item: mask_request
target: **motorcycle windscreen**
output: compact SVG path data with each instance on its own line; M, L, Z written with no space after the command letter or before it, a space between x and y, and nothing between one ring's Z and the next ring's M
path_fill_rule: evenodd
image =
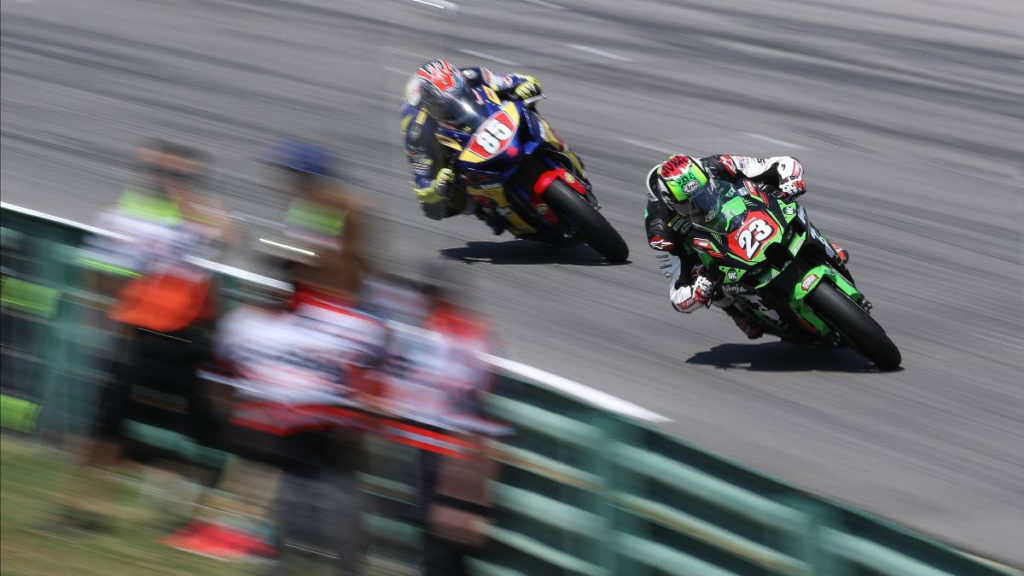
M434 105L438 108L432 111L439 119L460 129L476 130L491 114L485 101L477 92L465 86L462 91L454 94L444 94L437 99Z
M714 182L709 185L698 188L691 196L687 205L688 213L693 226L711 233L727 235L743 224L743 215L747 209L742 197L731 184L724 182Z

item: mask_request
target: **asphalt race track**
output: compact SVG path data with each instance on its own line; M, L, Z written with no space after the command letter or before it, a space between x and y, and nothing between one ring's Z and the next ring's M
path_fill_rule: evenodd
M1018 0L945 3L914 0L720 2L703 0L682 3L600 0L467 0L456 7L440 0L89 0L2 0L2 190L3 200L86 222L129 181L132 148L148 135L183 140L212 152L217 164L211 183L239 213L273 220L283 204L268 170L258 161L269 141L295 135L333 146L343 154L351 181L374 199L384 215L379 247L391 247L381 266L400 274L413 262L441 254L466 263L475 278L478 302L497 321L511 356L638 403L671 418L668 430L729 457L1011 564L1024 565L1024 312L1022 231L1024 184L1024 7ZM818 226L852 252L851 269L875 306L874 313L904 353L903 371L881 375L851 352L802 349L768 340L748 342L723 313L712 310L685 317L673 311L642 230L643 179L650 166L677 149L695 153L794 154L805 163L809 191L803 203ZM584 159L608 216L630 244L633 263L607 267L585 247L557 250L496 236L473 218L427 221L411 196L396 114L405 80L418 63L434 55L539 76L549 97L538 107Z

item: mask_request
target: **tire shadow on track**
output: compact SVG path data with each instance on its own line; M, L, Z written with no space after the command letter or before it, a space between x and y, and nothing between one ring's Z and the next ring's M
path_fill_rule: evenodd
M629 264L628 260L622 263L614 264L610 263L587 245L550 246L542 243L523 240L509 240L507 241L477 241L469 242L463 247L447 248L439 251L444 258L461 261L470 264L482 262L497 265L539 265L562 264L585 266L611 266Z
M797 345L779 341L771 342L743 343L724 343L705 351L698 352L685 361L689 364L707 365L723 369L737 369L764 372L806 372L811 371L861 373L874 373L878 371L872 363L852 350L845 348L836 349Z

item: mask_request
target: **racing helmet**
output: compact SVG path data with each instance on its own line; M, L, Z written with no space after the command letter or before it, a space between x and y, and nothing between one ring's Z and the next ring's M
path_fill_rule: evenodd
M425 108L429 114L440 120L448 120L454 102L463 96L468 88L466 81L461 70L446 60L440 59L434 59L422 65L407 84L405 102L409 106Z
M686 155L674 155L656 168L656 173L652 170L652 177L656 174L656 178L652 178L662 201L677 213L685 217L689 217L688 205L693 193L699 189L708 185L710 181L708 174L696 159Z

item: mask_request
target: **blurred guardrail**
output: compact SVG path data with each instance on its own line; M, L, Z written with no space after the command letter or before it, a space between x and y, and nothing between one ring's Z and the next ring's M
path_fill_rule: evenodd
M494 417L514 425L516 434L493 442L493 451L505 466L492 488L496 509L489 547L471 562L473 573L484 576L581 575L663 575L738 576L742 575L915 576L1014 574L1011 569L989 563L864 512L829 501L688 444L655 428L657 414L506 359L490 357L498 382L487 406ZM6 204L2 206L2 380L0 386L3 426L39 435L81 431L90 420L95 398L106 377L106 368L89 363L114 335L81 332L103 301L83 287L76 249L85 234L106 232ZM415 457L410 447L374 440L372 464L363 477L366 490L397 506L414 500ZM376 536L376 551L391 561L414 557L421 540L419 528L379 509L363 521ZM192 450L196 458L207 457L179 436L169 440L151 430L139 432L154 442L176 442L182 451ZM234 282L260 281L258 276L220 268Z

